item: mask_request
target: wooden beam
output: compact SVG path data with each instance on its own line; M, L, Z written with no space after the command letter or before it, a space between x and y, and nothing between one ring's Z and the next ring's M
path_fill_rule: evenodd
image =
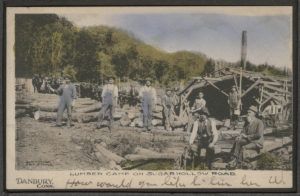
M272 85L278 86L282 86L284 85L278 82L274 82L264 81L262 79L261 83L263 84Z
M236 88L237 87L238 87L236 76L237 75L233 75L234 80Z
M267 95L268 96L273 98L281 104L282 100L278 97L275 96L275 95L265 91L264 93L264 97L265 95L268 99Z
M241 96L242 97L245 95L250 91L256 86L259 84L260 84L260 80L258 80L250 86Z
M285 93L291 95L292 95L292 93L288 91L283 90L285 89L276 88L278 87L273 87L269 85L264 85L264 87L270 89L281 93Z
M261 104L261 102L257 99L254 100L259 104Z
M211 82L209 81L206 82L208 83L213 86L213 87L217 89L226 96L228 97L229 95L215 85Z
M270 100L273 98L271 97L268 98L264 101L261 103L260 107L261 107Z
M261 105L263 97L264 89L264 88L263 86L260 93L260 97L259 108L259 113L261 110L261 106L263 105Z

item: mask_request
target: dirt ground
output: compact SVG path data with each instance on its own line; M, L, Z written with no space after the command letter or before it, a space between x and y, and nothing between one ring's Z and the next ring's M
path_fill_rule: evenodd
M132 152L135 147L139 146L159 151L167 146L177 145L180 149L180 144L173 143L167 144L165 142L157 141L156 143L155 138L150 142L148 141L141 141L142 138L149 137L154 137L152 133L144 132L143 133L141 128L125 127L114 125L111 133L106 126L100 129L95 129L96 123L91 122L83 124L74 122L74 126L69 128L65 126L61 127L56 127L54 122L44 121L37 121L30 117L23 117L21 118L17 118L17 123L16 154L16 169L42 170L47 169L53 170L92 169L104 169L108 167L100 162L94 160L87 154L81 141L87 140L91 138L98 141L98 143L104 143L110 151L122 157ZM129 139L136 135L140 135L140 139Z

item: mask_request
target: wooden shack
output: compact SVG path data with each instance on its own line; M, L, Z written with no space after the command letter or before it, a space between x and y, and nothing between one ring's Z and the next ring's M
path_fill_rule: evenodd
M238 68L230 67L225 67L210 74L210 77L204 76L195 77L191 79L182 91L178 93L180 97L181 102L188 101L191 107L199 92L202 91L207 104L206 105L211 115L218 119L225 119L229 117L228 95L233 85L234 86L241 87L241 96L242 106L241 115L246 114L248 108L252 105L257 106L261 113L267 105L269 105L272 100L277 105L281 106L282 110L280 111L282 120L291 120L292 118L292 83L292 78L288 77L277 77L269 76L255 72L245 71L241 72Z

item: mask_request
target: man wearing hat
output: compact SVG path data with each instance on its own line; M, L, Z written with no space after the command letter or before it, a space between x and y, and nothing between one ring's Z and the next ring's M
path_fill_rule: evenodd
M65 109L67 109L67 126L70 127L72 122L71 123L72 106L74 105L76 98L77 100L76 90L75 86L70 82L69 78L65 78L57 90L55 90L51 87L48 88L53 92L56 92L59 96L59 101L57 114L56 125L58 126L62 126L62 119Z
M144 86L140 89L139 96L141 98L143 114L143 125L148 131L151 130L152 118L152 106L153 108L156 104L156 90L152 87L151 86L151 80L152 79L148 78L146 80L145 86Z
M199 158L204 150L205 153L205 158L207 166L211 169L211 164L214 158L214 151L215 145L218 139L218 133L216 128L216 124L214 120L215 119L208 118L209 114L208 114L207 110L204 110L200 112L195 114L196 120L194 124L192 132L190 138L189 143L190 147L194 142L196 138L197 142L197 150L196 154Z
M106 114L108 113L109 122L108 123L108 127L110 131L113 119L114 108L117 103L118 97L118 90L117 86L114 85L114 77L110 76L108 82L106 85L104 85L101 96L102 98L102 105L101 109L99 113L98 119L97 128L101 128L101 124Z
M240 135L236 138L235 143L232 150L232 154L233 156L231 162L230 160L230 165L235 168L237 164L242 162L243 160L243 150L252 149L258 150L258 151L263 148L264 136L264 125L262 121L260 119L256 118L256 114L258 113L258 109L254 106L250 106L248 110L247 118L247 122L246 122L243 130Z
M228 101L230 112L230 120L233 121L231 122L236 121L237 117L238 114L239 116L240 108L240 96L238 92L237 93L237 89L236 86L233 86L231 92L230 92L228 97Z
M164 96L162 100L163 110L163 115L165 128L167 131L171 131L170 120L171 112L173 104L172 102L173 100L171 95L172 95L171 89L167 89L166 91L166 95Z

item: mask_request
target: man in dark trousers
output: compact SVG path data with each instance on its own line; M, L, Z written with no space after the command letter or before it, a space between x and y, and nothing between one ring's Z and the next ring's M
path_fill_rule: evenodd
M171 113L173 97L172 96L171 97L172 93L170 89L167 89L166 94L163 98L162 102L163 108L163 116L165 128L167 131L171 131L170 121L170 117Z
M211 164L214 158L215 145L218 139L218 133L216 128L216 124L213 118L208 118L208 114L207 110L202 110L202 111L195 114L196 120L194 124L192 132L190 138L189 143L190 147L194 142L196 139L197 141L197 150L196 155L201 158L203 152L205 153L205 157L206 163L209 169L211 169Z
M235 143L232 150L232 159L229 163L230 167L235 167L243 161L243 150L252 149L259 151L259 150L263 148L264 136L264 125L262 121L260 119L256 118L256 114L258 113L258 109L254 106L250 106L248 110L247 121L243 130L240 135L236 138Z
M145 86L144 86L140 89L139 96L141 100L142 104L143 116L143 127L149 131L151 130L152 120L152 108L155 107L156 103L156 90L152 87L151 86L151 80L152 79L148 78L146 80Z
M71 84L70 80L67 78L64 79L64 80L57 90L54 90L54 89L50 87L50 89L52 92L56 92L60 97L59 96L59 101L57 114L56 125L58 126L62 126L62 120L65 109L67 109L67 126L70 127L72 123L72 106L74 106L75 102L76 98L77 100L76 90L73 84Z
M102 105L98 118L97 128L100 128L101 126L102 121L103 121L106 114L108 114L109 121L108 122L108 127L110 131L113 119L114 108L117 103L118 97L118 90L117 86L114 85L114 77L110 76L112 77L109 77L108 84L104 85L102 92Z

